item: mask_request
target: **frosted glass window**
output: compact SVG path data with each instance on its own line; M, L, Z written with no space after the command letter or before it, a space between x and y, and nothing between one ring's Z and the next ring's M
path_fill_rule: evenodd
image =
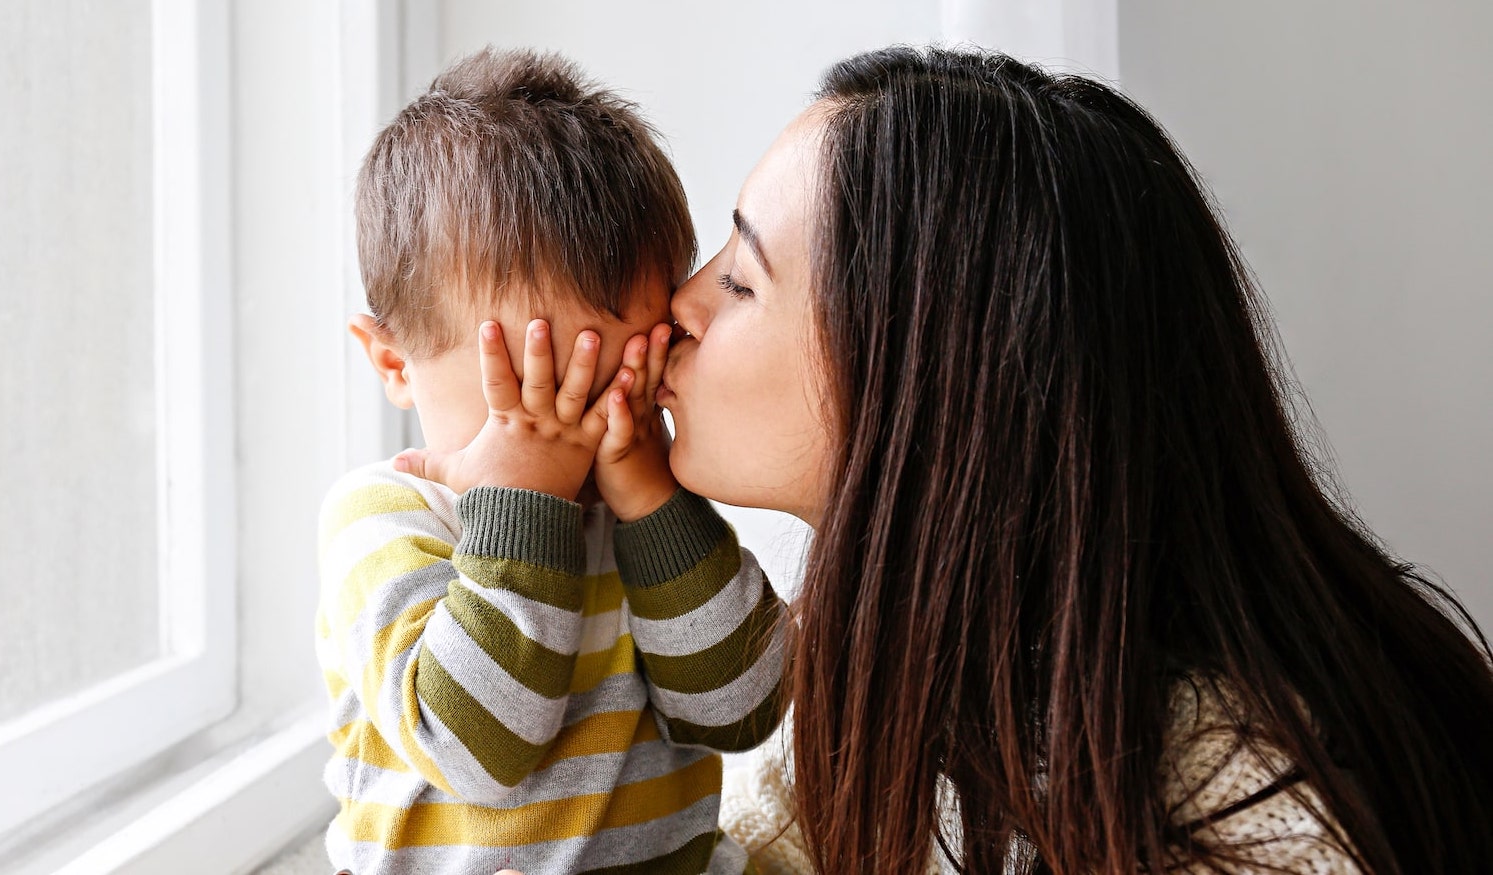
M149 0L6 0L0 4L0 333L7 355L0 377L0 637L0 722L159 658L162 648L158 572L157 456L152 226L151 6Z

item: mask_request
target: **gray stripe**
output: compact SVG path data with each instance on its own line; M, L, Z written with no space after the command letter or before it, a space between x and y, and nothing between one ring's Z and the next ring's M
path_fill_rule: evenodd
M684 656L702 651L719 642L738 628L758 605L767 581L751 552L743 550L741 554L741 567L731 581L703 605L679 617L663 620L653 620L629 614L629 625L640 649L646 653L665 656Z
M715 832L717 825L720 797L716 794L704 798L687 808L670 816L640 824L608 830L603 837L588 844L581 856L579 870L596 869L645 861L672 851L702 833Z
M786 623L779 623L773 638L758 661L740 676L721 687L696 694L681 693L651 685L651 699L661 714L674 718L681 718L702 726L726 726L745 718L768 696L781 680L786 646Z
M367 602L350 628L340 635L334 629L333 638L353 642L358 650L354 655L358 662L349 676L355 678L361 674L371 657L370 646L377 633L392 623L414 604L445 596L451 583L458 579L457 572L449 561L442 560L421 569L390 579L370 593ZM354 680L356 692L361 696L361 686ZM393 592L399 592L399 598L390 597Z
M533 803L553 801L584 795L610 793L618 786L662 777L686 768L707 757L717 755L705 749L673 746L660 740L635 746L622 753L594 755L563 760L546 769L533 773L499 800L483 801L481 806L494 810L514 809ZM367 763L334 756L323 770L323 781L334 796L365 802L406 807L418 800L423 803L479 804L472 799L449 795L430 785L417 773L388 771Z
M523 681L509 673L471 639L442 602L428 622L423 642L440 665L481 707L529 744L543 745L562 727L567 706L566 698L551 699L529 688Z
M740 875L745 869L748 859L747 852L728 835L723 832L720 839L716 846L706 875Z
M583 693L569 695L564 724L569 726L593 714L621 711L641 710L648 703L648 692L643 678L636 671L607 677L593 689Z
M581 637L583 622L588 624L594 618L582 618L579 614L530 599L514 591L498 587L490 588L479 585L465 587L465 589L508 616L522 635L557 653L572 652ZM613 643L617 636L613 635Z
M337 700L329 703L328 733L334 732L365 715L356 691L350 685L348 690L341 695Z

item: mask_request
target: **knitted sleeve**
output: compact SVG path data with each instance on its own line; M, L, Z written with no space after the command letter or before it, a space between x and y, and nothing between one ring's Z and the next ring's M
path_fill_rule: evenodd
M787 647L786 611L751 553L739 547L734 532L704 499L681 489L660 510L634 523L618 524L613 535L617 562L628 602L631 629L647 674L650 701L659 717L661 730L672 743L704 746L721 751L741 751L757 746L773 731L781 717L781 683Z
M430 485L375 466L350 475L329 494L322 513L321 661L346 731L355 731L360 720L373 728L365 737L445 792L479 803L497 803L539 763L562 725L581 630L581 573L585 554L578 504L539 493L514 489L480 488L468 491L455 504L460 527L431 510Z

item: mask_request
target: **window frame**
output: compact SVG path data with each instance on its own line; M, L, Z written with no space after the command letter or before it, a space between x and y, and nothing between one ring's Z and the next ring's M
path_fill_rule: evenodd
M10 831L229 715L237 705L236 560L232 329L229 248L229 41L227 0L151 0L153 253L155 317L156 453L160 658L0 724L0 774L7 775L9 792L0 799L0 835Z

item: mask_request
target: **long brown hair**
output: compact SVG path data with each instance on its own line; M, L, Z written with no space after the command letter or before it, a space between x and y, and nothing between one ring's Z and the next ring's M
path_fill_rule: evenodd
M918 872L937 839L966 872L1159 872L1183 859L1218 862L1229 850L1193 842L1171 824L1158 779L1169 692L1182 677L1213 677L1239 693L1241 731L1293 759L1370 872L1485 872L1493 859L1493 683L1487 642L1449 592L1391 555L1324 486L1295 429L1261 300L1193 171L1152 118L1113 89L1082 78L1050 75L997 54L896 48L859 55L830 70L821 96L828 101L815 281L824 354L843 444L799 602L802 635L793 672L797 809L821 872ZM957 791L957 829L939 828L940 780Z

